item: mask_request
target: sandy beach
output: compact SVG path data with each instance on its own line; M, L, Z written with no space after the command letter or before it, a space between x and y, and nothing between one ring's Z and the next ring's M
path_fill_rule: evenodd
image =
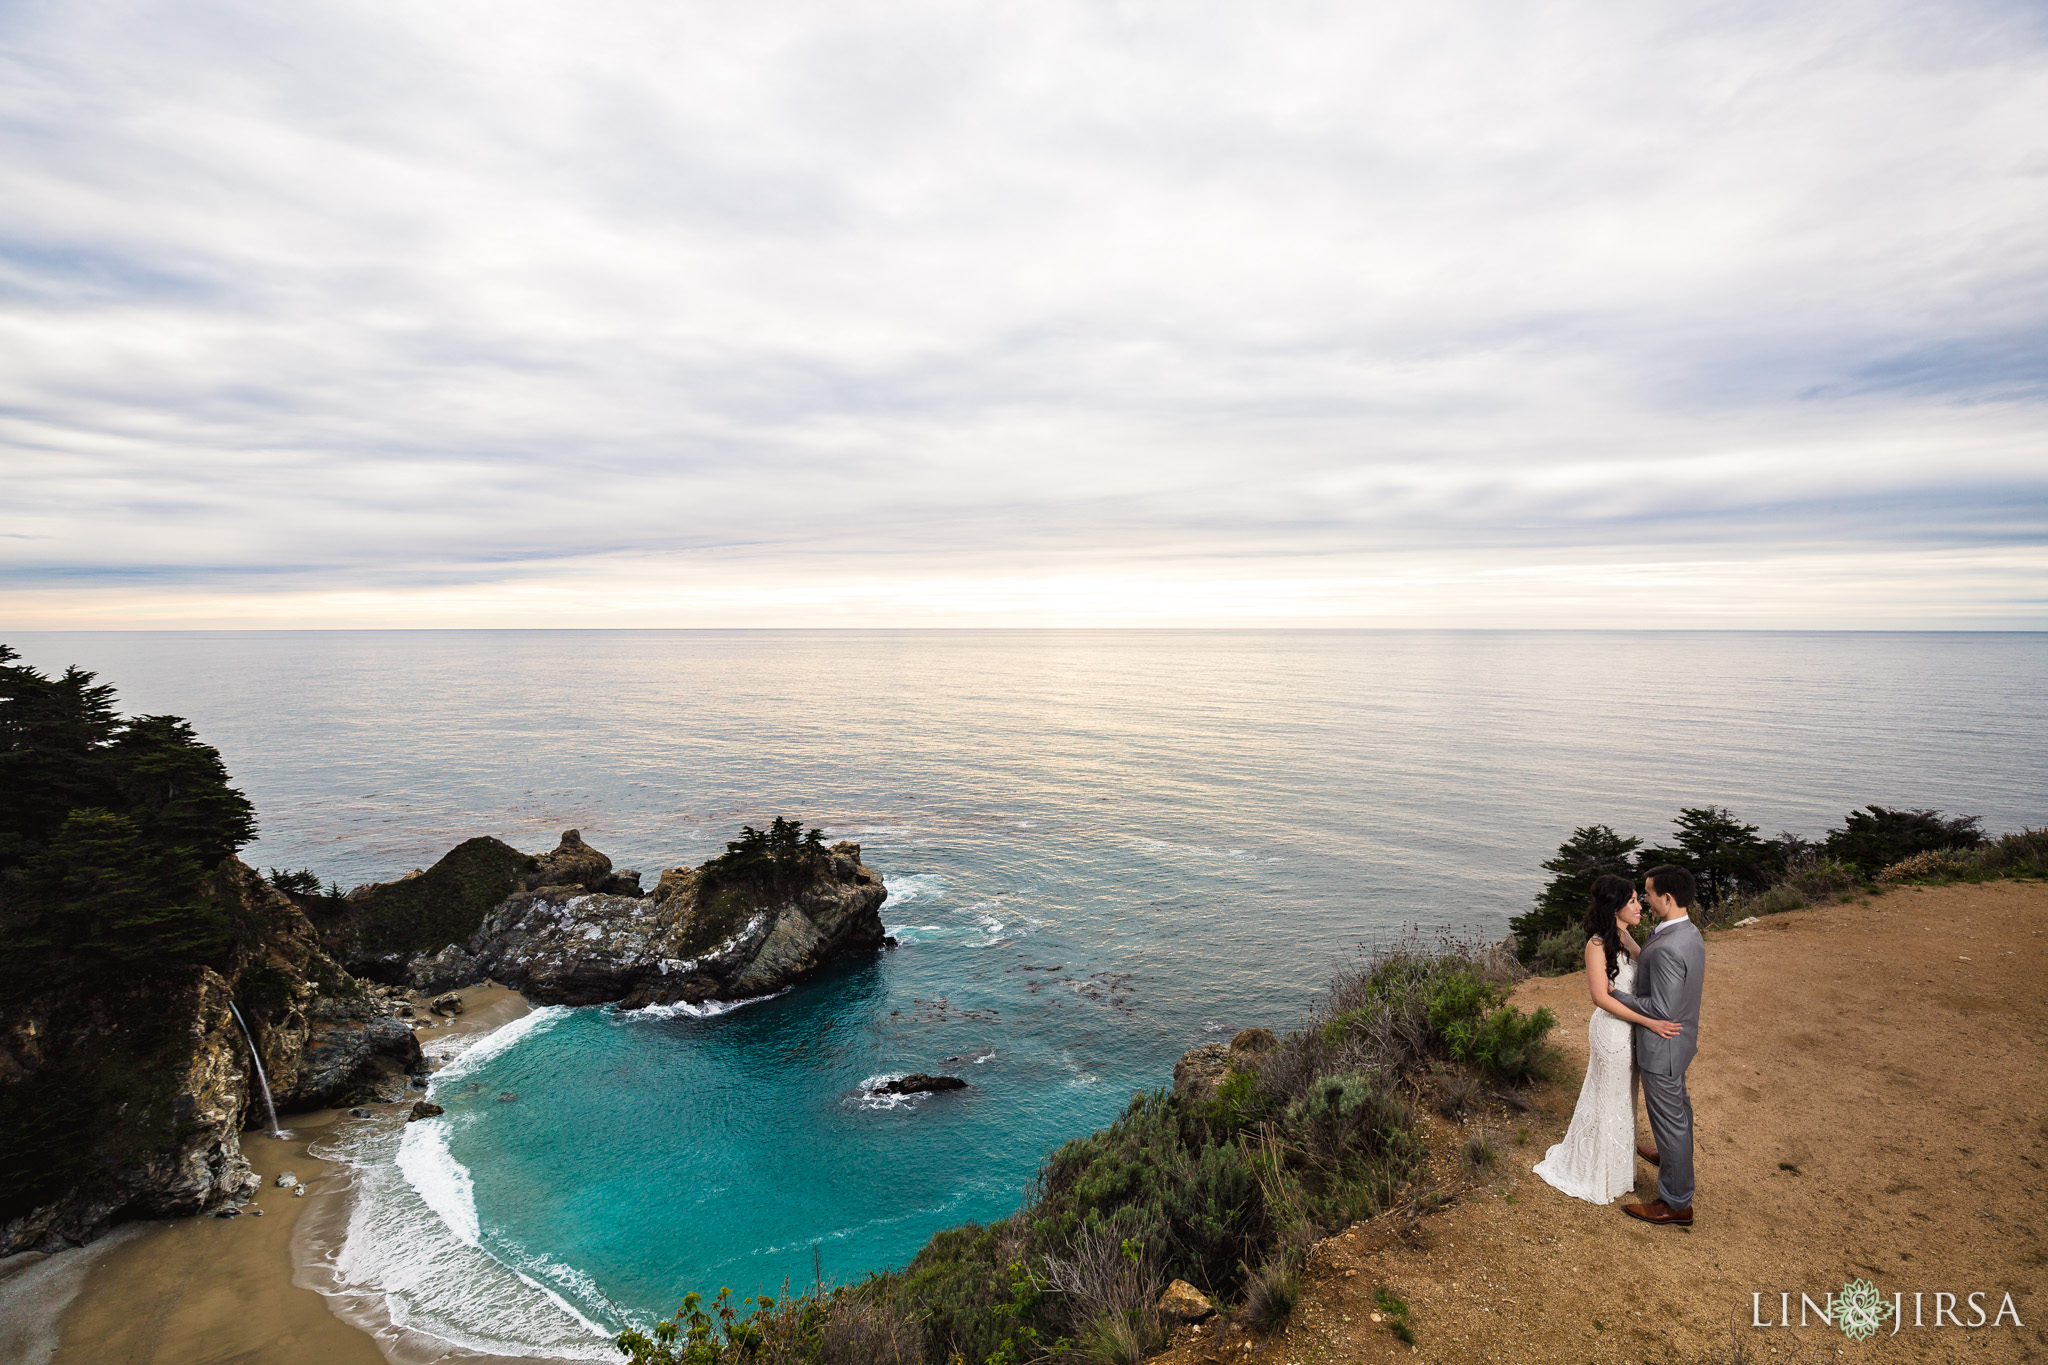
M241 1365L383 1365L386 1357L371 1334L337 1316L328 1298L303 1284L309 1262L336 1239L347 1218L348 1173L307 1153L344 1115L336 1110L282 1116L286 1139L248 1131L242 1149L263 1180L263 1191L238 1219L200 1217L129 1224L89 1246L47 1256L31 1253L0 1262L0 1358L23 1365ZM517 992L485 985L463 991L465 1012L443 1027L421 1032L421 1041L484 1034L529 1012ZM386 1122L401 1121L417 1093L398 1104L368 1106ZM309 1185L305 1198L276 1187L275 1180L288 1169ZM448 1360L478 1360L473 1354L450 1352Z

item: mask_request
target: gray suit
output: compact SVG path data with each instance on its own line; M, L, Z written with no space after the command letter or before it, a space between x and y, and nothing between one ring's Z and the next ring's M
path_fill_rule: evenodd
M1700 1005L1705 973L1705 944L1697 927L1688 918L1659 924L1641 953L1635 976L1636 993L1615 991L1614 999L1649 1018L1681 1022L1684 1031L1668 1040L1639 1025L1634 1030L1635 1051L1645 1105L1660 1152L1658 1196L1669 1208L1689 1210L1694 1196L1692 1107L1684 1075L1697 1050Z

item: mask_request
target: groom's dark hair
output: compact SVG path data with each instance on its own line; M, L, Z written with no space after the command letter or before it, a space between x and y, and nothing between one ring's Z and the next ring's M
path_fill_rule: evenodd
M1697 893L1695 879L1690 871L1678 865L1667 864L1651 869L1646 875L1646 880L1658 894L1671 896L1681 908L1689 911L1696 907Z

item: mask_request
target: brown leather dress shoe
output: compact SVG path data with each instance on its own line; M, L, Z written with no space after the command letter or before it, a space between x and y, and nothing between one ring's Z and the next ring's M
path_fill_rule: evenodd
M1691 1208L1673 1209L1660 1200L1655 1200L1647 1204L1631 1204L1623 1206L1623 1211L1630 1216L1649 1223L1662 1225L1669 1224L1689 1227L1693 1221Z
M1660 1153L1655 1147L1648 1147L1638 1144L1636 1149L1639 1156L1648 1163L1654 1166L1660 1165Z

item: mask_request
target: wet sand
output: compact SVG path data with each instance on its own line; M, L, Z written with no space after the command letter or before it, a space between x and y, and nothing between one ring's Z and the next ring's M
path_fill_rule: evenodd
M353 1122L336 1110L282 1117L289 1138L278 1140L256 1131L242 1134L243 1151L263 1180L263 1190L238 1219L201 1217L131 1224L95 1244L37 1260L0 1283L0 1349L0 1359L79 1365L385 1365L375 1337L337 1316L326 1296L298 1282L347 1221L348 1172L307 1154L307 1145L319 1142L337 1122ZM420 1032L422 1040L488 1032L529 1012L518 993L495 986L464 990L465 1013L444 1028ZM386 1122L398 1120L419 1095L414 1091L402 1103L368 1106ZM275 1186L276 1177L289 1169L310 1187L304 1198ZM448 1360L477 1360L471 1354L450 1352ZM27 1292L9 1292L18 1280Z

